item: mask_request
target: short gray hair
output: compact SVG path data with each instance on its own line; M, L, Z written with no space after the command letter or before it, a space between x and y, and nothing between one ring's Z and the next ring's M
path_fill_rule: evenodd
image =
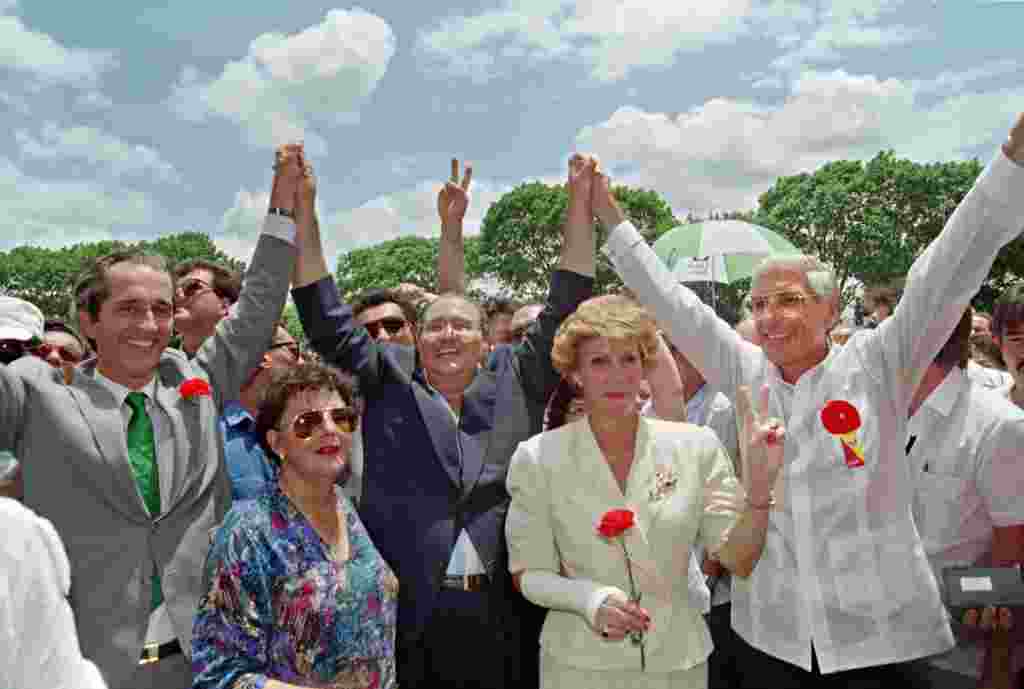
M788 254L790 255L770 256L765 258L755 267L752 278L752 286L756 284L759 279L764 273L774 269L788 270L802 273L809 287L821 301L835 299L838 286L834 271L830 265L813 256L801 254Z

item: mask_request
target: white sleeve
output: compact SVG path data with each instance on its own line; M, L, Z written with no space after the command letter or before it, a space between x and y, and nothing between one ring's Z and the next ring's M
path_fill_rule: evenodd
M584 618L591 627L595 629L595 620L598 609L608 596L617 593L625 597L625 593L616 587L604 586L589 580L567 578L546 570L530 570L523 573L520 579L520 589L525 598L542 607L574 613Z
M694 293L679 282L629 221L625 221L611 231L602 250L610 259L617 273L642 304L649 308L672 342L698 370L708 383L732 398L738 386L751 383L755 370L760 370L763 358L761 349L743 340L737 333Z
M1020 234L1024 221L1024 166L1017 165L1000 151L984 171L950 217L941 233L915 261L908 274L905 290L898 306L891 317L884 320L874 332L882 353L882 366L867 366L866 371L891 388L897 403L907 409L924 372L945 343L989 272L1001 248Z
M52 524L23 508L13 511L6 503L0 513L8 531L0 548L0 685L8 689L106 689L106 684L96 666L81 655L71 607L66 598L70 584L70 567L62 544Z

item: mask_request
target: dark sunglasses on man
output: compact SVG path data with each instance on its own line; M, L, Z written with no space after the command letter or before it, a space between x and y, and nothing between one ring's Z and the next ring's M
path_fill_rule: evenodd
M308 439L318 430L324 426L328 414L339 431L350 433L354 432L358 424L358 414L352 407L333 407L331 408L310 410L299 414L294 417L290 425L292 431L296 437L303 440Z
M62 361L66 363L76 364L80 362L82 357L79 353L64 346L57 346L46 343L44 343L27 351L40 358L47 359L55 351Z
M396 335L406 326L407 322L404 318L388 317L365 323L364 326L372 337L376 339L379 335L382 327L388 334L392 336Z
M190 301L199 294L205 291L214 289L212 285L198 278L189 278L178 282L175 287L174 296L176 301L179 301L177 296L181 296L180 303L186 303Z

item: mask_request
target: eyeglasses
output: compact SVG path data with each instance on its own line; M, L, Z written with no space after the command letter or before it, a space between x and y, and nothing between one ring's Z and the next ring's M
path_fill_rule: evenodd
M179 294L181 297L181 302L187 303L199 294L205 291L214 289L212 285L198 278L190 278L181 281L176 284L174 293L176 301Z
M358 415L352 407L333 407L329 408L310 410L296 415L289 424L296 437L303 440L308 439L319 429L326 424L327 415L329 414L332 422L338 430L348 433L353 433L358 424Z
M29 350L31 354L43 359L47 359L53 352L57 353L61 360L67 363L80 363L82 356L78 352L63 346L57 346L46 343L42 344Z
M298 361L302 358L302 354L301 349L297 343L293 342L281 342L283 343L272 344L267 349L267 353L275 349L286 348L295 360Z
M365 323L364 326L372 338L378 338L382 327L391 336L397 335L407 324L406 319L395 317L389 317Z
M807 296L798 292L781 292L781 293L765 296L759 296L751 298L751 308L753 315L757 316L765 313L770 306L778 310L790 311L800 309L809 301Z

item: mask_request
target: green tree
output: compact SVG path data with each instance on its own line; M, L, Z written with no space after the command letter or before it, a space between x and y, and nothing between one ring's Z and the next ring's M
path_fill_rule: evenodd
M557 265L561 244L561 230L565 221L568 203L568 193L564 186L534 182L522 184L504 195L488 209L482 224L480 238L480 267L483 273L493 275L522 298L540 299L546 294L551 273ZM614 188L614 193L624 212L647 240L651 242L678 223L668 205L656 192L619 186ZM606 258L599 254L595 289L598 293L617 288L621 282ZM595 223L599 245L608 234Z
M896 158L892 151L886 151L867 162L842 160L829 163L813 173L780 178L760 199L755 221L786 236L803 251L817 256L833 265L845 297L849 298L851 277L869 285L886 284L905 276L913 261L938 235L957 206L972 186L983 168L976 160L926 164ZM991 295L1024 274L1024 240L1018 239L1001 252L977 300L982 305L991 301Z
M217 248L206 234L188 232L163 237L152 241L133 244L116 241L105 241L79 244L59 249L49 249L37 247L17 247L7 252L0 252L0 291L36 304L48 318L68 318L71 305L71 288L87 261L119 249L140 246L165 256L171 263L192 258L203 258L225 263L237 269L244 269L244 264L232 260Z
M428 238L416 236L406 236L383 242L372 246L354 249L338 257L336 271L336 280L340 293L349 296L369 288L395 288L401 283L412 283L428 291L436 290L439 237ZM480 277L480 236L465 237L464 248L467 282Z

